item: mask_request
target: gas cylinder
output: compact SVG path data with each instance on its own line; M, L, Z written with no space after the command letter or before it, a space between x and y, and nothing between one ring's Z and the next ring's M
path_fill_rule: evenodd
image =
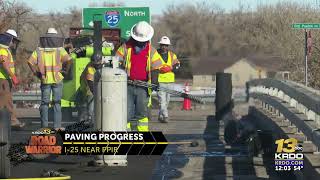
M125 71L118 68L115 65L111 67L104 67L98 72L102 75L99 79L96 92L97 92L95 101L96 127L98 130L105 131L112 131L110 132L119 131L126 131L127 117L127 75ZM109 166L127 166L127 155L103 155L98 156L97 163L103 163ZM111 58L116 61L115 57Z

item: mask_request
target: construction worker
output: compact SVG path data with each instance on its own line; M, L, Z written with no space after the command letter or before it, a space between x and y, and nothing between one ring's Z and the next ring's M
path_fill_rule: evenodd
M178 59L177 58L176 54L169 50L168 49L169 45L171 45L170 40L167 36L163 36L158 43L160 44L160 48L157 50L161 57L161 60L163 65L161 66L158 80L159 82L159 86L164 88L171 89L172 83L176 82L175 81L175 72L179 69L180 65L180 63ZM168 107L170 100L170 94L164 91L159 90L158 93L158 97L160 109L159 112L159 116L158 120L163 123L167 123L169 119L168 111Z
M49 28L44 37L40 37L40 46L32 54L28 61L28 64L31 70L41 81L41 104L40 109L41 123L41 127L48 127L48 112L52 90L53 99L52 103L53 109L54 128L57 130L63 130L61 123L62 114L61 111L61 102L63 83L62 81L67 72L69 72L70 66L72 62L71 58L63 47L64 38L58 35L58 32L53 28ZM62 68L65 64L65 69Z
M12 85L17 86L19 82L19 81L15 74L15 69L13 57L10 49L16 50L17 45L19 41L16 31L10 29L5 32L6 33L0 34L0 90L0 108L6 107L9 112L11 116L11 125L12 127L21 128L25 126L25 124L20 122L17 118L16 115L13 104L12 95Z
M158 70L162 63L160 59L160 56L157 52L151 45L150 41L154 33L154 28L144 21L140 21L132 27L131 32L131 36L129 40L125 43L120 46L116 53L118 57L121 65L126 71L128 75L128 80L138 80L147 82L151 83L157 83L158 75ZM149 98L151 94L148 88L140 87L138 86L128 85L128 120L127 129L137 131L149 131L148 122L148 106Z
M102 64L103 65L101 61L91 61L86 67L82 73L80 79L80 90L78 96L78 102L81 108L80 109L80 121L84 120L88 120L89 121L93 119L94 111L94 77L97 69L101 68Z

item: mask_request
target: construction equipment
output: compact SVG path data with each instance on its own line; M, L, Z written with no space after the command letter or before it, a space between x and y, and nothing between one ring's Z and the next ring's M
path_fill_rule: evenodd
M101 40L99 44L104 44L101 50L102 54L102 59L104 62L108 62L113 54L113 49L117 49L120 45L123 42L129 38L131 27L138 22L142 20L146 21L150 23L150 16L149 7L106 7L102 8L84 8L82 13L83 17L82 20L83 27L71 27L69 33L69 42L72 43L72 48L70 54L73 58L73 63L70 72L72 78L65 78L63 82L63 94L61 102L62 112L63 119L72 119L72 113L78 111L76 99L80 84L80 77L87 64L91 61L91 57L94 55L94 35L93 31L94 21L101 21L102 26L101 31L97 36Z
M171 94L174 95L182 97L187 98L195 102L197 102L203 104L204 104L204 100L202 98L182 92L165 88L161 87L158 85L150 83L144 81L134 80L128 80L128 84L136 86L138 86L150 88L161 90Z
M6 108L1 108L0 111L0 178L8 178L10 175L10 161L8 156L7 155L9 151L10 144L9 140L10 136L10 127L11 129L10 122L10 114Z

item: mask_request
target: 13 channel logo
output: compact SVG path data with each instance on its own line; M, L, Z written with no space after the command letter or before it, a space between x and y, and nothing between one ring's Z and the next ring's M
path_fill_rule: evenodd
M105 20L110 27L116 27L118 24L120 20L120 12L118 11L112 10L114 11L107 11L105 14Z
M277 146L277 147L275 155L275 171L280 171L301 170L303 167L303 161L304 157L302 153L301 153L303 149L302 145L298 145L298 140L294 138L290 138L288 139L279 139L274 142Z

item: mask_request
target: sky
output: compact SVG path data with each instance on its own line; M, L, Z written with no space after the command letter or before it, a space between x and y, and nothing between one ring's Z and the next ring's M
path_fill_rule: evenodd
M88 3L97 3L105 1L106 2L121 2L125 4L125 6L139 7L141 6L146 7L150 7L151 15L161 15L163 11L167 8L168 5L178 5L182 3L189 3L194 4L198 2L203 2L204 0L17 0L25 2L29 6L36 10L36 12L42 13L51 12L62 12L66 10L70 7L75 6L79 8L88 7ZM283 0L206 0L208 2L213 2L219 6L227 11L229 11L238 7L239 3L243 4L248 5L253 8L260 4L275 4L280 1L285 1ZM320 6L320 0L290 0L303 4L308 3L316 6Z

